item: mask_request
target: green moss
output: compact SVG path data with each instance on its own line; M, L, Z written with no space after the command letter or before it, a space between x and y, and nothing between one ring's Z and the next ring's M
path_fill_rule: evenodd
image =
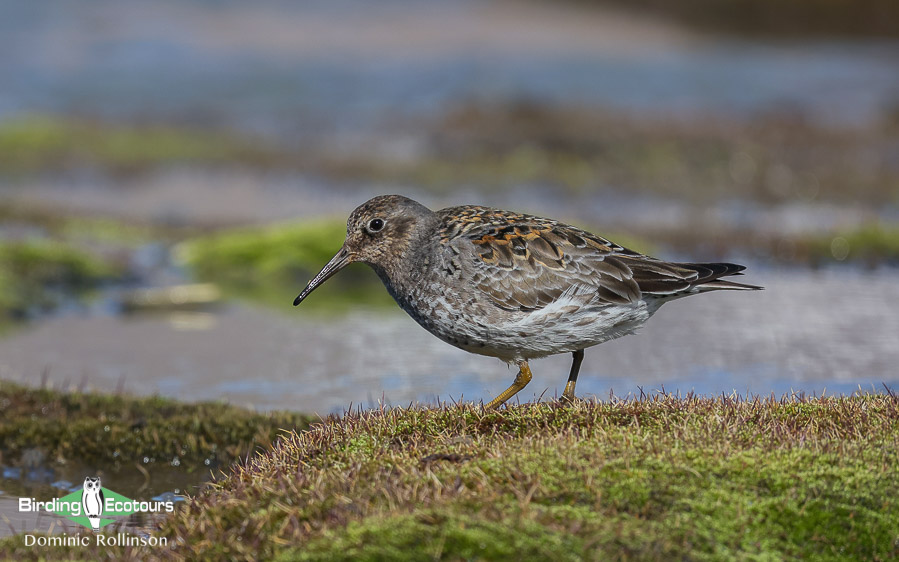
M345 560L349 561L386 560L438 560L443 559L488 560L562 560L580 561L584 550L582 539L546 525L528 517L496 519L485 513L429 510L425 509L406 515L396 515L350 523L347 528L338 533L328 533L298 548L285 551L276 558L281 561Z
M739 455L735 458L689 459L676 452L670 459L642 458L630 465L615 462L602 469L596 466L606 459L580 454L574 464L562 455L541 451L545 456L523 470L518 465L505 473L530 484L523 499L512 495L488 506L469 500L426 509L412 508L410 514L391 512L352 521L343 528L330 529L298 548L281 554L283 560L357 559L364 560L486 559L683 559L779 559L814 554L821 558L839 557L840 541L884 545L879 554L887 554L896 535L889 525L894 518L879 513L880 505L861 506L866 498L879 497L878 490L867 488L879 482L870 475L845 487L828 480L829 498L803 495L808 488L820 489L820 470L839 476L844 461L829 455L819 458L810 450L799 454L774 452L754 475L746 471L746 461L758 461L758 455ZM877 555L876 549L862 548L848 554ZM764 489L770 480L784 483L779 490ZM849 495L861 492L861 497L850 500L853 506L842 503ZM811 473L813 486L796 483ZM497 484L514 488L511 476ZM438 479L446 471L436 470Z
M25 451L38 450L53 463L74 463L111 470L137 463L152 467L158 465L167 466L176 456L183 470L207 470L212 466L226 465L260 447L270 446L282 430L308 427L308 416L281 412L261 414L220 403L185 404L158 397L145 398L28 388L0 380L0 453L5 464L17 464ZM152 460L144 463L144 456Z
M897 459L896 437L899 433L899 405L894 397L867 397L796 402L661 399L634 403L525 406L487 415L467 406L435 410L399 409L334 419L308 433L292 437L268 455L257 457L183 517L203 517L211 527L227 528L245 520L257 531L244 537L246 543L271 533L302 546L281 553L282 559L505 559L529 555L537 559L779 559L796 557L884 559L898 554L899 476L889 468ZM296 468L300 471L289 495L300 502L283 507L283 479ZM233 556L242 550L234 541L220 551L202 544L190 548L194 556L214 551ZM215 506L235 498L253 498L249 510L234 502L221 510ZM163 528L190 544L180 522ZM754 430L743 430L751 419Z
M98 284L121 275L121 269L112 263L65 243L46 239L29 240L8 242L0 241L0 317L18 315L33 307L49 308L56 304L62 295L72 294L92 288Z
M289 304L306 284L330 259L339 249L345 236L345 223L343 219L299 223L276 224L264 227L240 229L189 240L180 244L175 251L177 258L199 279L216 283L237 295L251 298L280 307ZM352 306L361 302L372 305L387 304L392 301L375 275L369 268L360 264L353 264L320 287L304 305L312 308L323 306L329 309Z

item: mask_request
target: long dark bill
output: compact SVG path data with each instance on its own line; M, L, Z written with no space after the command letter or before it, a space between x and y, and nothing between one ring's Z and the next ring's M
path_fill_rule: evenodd
M342 248L307 285L294 301L294 306L299 305L311 292L344 267L353 261L351 256L345 248Z

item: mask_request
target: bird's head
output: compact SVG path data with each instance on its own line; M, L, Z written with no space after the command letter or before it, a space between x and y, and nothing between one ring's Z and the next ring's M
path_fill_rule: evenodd
M348 264L355 262L367 263L380 273L391 270L408 251L416 236L434 216L433 212L415 201L399 195L385 195L373 198L356 208L349 217L347 223L347 234L343 245L337 253L307 285L295 300L294 305L298 305L316 288Z

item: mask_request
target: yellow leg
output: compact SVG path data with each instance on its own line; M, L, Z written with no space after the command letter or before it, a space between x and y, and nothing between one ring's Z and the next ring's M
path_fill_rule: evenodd
M492 410L503 404L526 386L532 380L532 375L527 361L522 361L519 365L519 371L512 385L491 401L485 406L485 410Z

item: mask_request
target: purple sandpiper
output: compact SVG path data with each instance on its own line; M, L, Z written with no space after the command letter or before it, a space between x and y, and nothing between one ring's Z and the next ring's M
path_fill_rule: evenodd
M446 342L469 352L495 357L520 368L512 385L484 407L489 410L502 405L532 380L528 360L561 353L573 353L573 361L562 398L573 402L576 381L586 348L635 332L664 302L692 294L722 289L756 290L762 287L720 279L726 276L739 275L745 266L727 263L669 263L635 252L594 234L551 219L473 205L456 206L434 212L415 201L399 195L377 196L355 209L347 220L347 234L343 246L296 298L294 305L300 304L314 289L351 262L364 262L373 268L399 306L428 331Z

